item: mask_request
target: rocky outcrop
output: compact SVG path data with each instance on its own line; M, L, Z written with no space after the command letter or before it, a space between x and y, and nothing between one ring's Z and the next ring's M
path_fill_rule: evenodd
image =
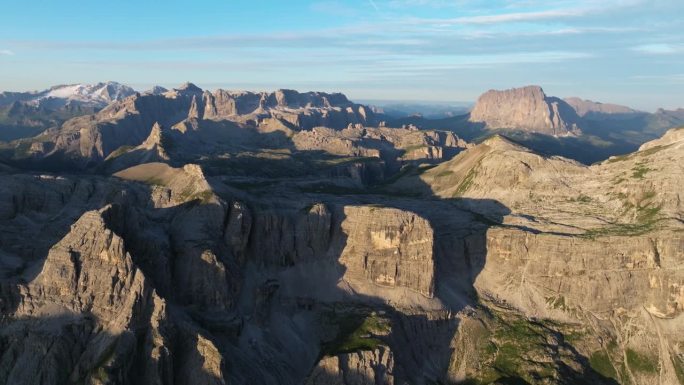
M161 162L167 162L171 159L164 145L165 137L169 135L168 131L162 127L159 123L155 123L152 128L150 134L144 142L138 146L131 148L127 146L122 147L111 153L105 160L101 167L107 173L112 174L130 167L146 163Z
M501 91L491 90L480 96L476 104L470 113L469 122L483 124L486 129L512 129L558 136L573 135L580 133L580 120L574 109L563 100L553 97L548 97L540 87L536 86L525 87Z
M395 384L393 373L394 369L394 362L392 353L386 346L382 346L370 351L361 351L334 356L321 359L305 383L307 385L391 385Z
M684 141L684 127L668 130L661 138L651 141L647 142L640 146L639 151L645 151L647 150L656 151L663 148L667 146L681 146ZM612 159L620 159L618 156Z
M152 186L151 191L151 200L156 207L171 207L191 201L198 201L204 203L214 203L218 202L200 166L193 164L187 164L181 168L174 168L164 163L145 163L117 172L113 176L126 180L144 182Z
M443 131L432 131L403 128L371 127L365 127L358 125L352 125L342 130L335 130L323 127L316 127L309 131L301 131L294 134L292 140L296 149L306 151L323 150L329 154L341 156L368 157L380 158L390 165L402 162L421 161L436 162L450 158L471 145L451 132Z

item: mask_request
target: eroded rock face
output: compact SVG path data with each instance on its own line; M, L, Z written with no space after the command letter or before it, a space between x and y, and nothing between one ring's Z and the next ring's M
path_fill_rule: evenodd
M579 134L579 118L574 109L563 100L547 96L539 86L530 86L525 87L501 91L490 90L480 97L470 114L469 120L474 123L480 123L490 129L513 129L559 136Z
M340 263L346 267L345 279L353 283L371 282L376 285L391 287L406 287L429 297L434 293L433 229L424 218L410 212L387 208L363 207L345 207L344 218L341 227L346 239L346 244L340 258Z
M478 277L475 285L481 293L492 295L518 308L526 309L526 313L540 317L553 316L554 311L547 306L551 300L566 312L576 309L595 314L610 314L614 312L634 313L645 309L658 318L675 318L684 311L684 277L677 268L684 249L684 239L673 233L663 233L629 237L609 237L598 239L573 238L547 234L536 235L517 230L492 229L488 232L486 263L483 271ZM500 269L502 265L508 266L506 270Z

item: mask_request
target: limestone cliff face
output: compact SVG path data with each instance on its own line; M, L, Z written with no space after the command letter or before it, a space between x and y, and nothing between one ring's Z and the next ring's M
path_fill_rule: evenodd
M433 234L431 226L425 219L412 213L393 209L368 207L347 207L344 211L345 220L341 223L342 230L346 235L346 244L339 261L346 269L344 277L350 283L362 286L368 281L380 286L395 287L405 287L416 291L428 297L433 297L434 285Z
M428 298L433 296L434 280L433 230L428 222L416 214L396 209L361 206L334 207L329 208L322 204L315 204L310 209L288 213L277 211L260 211L251 215L254 219L250 236L260 240L251 245L246 257L261 265L284 268L291 265L296 267L320 262L324 262L334 269L342 268L343 273L337 277L351 285L357 292L373 295L378 288L404 288L412 290ZM232 234L240 234L237 212L233 224L228 223Z
M531 234L517 230L493 229L488 232L486 261L483 272L477 277L476 286L480 292L492 295L516 307L525 309L528 314L543 317L553 316L554 310L547 305L552 299L565 312L579 311L606 316L622 313L638 313L644 310L659 318L677 318L684 310L684 278L678 267L684 245L684 239L675 233L659 233L628 238L612 237L597 239L570 238L551 234ZM507 266L506 270L499 269L502 264ZM605 281L611 282L609 286L605 285ZM511 290L501 290L504 286Z
M164 300L158 296L149 280L136 265L128 251L126 241L110 226L119 227L124 221L119 207L108 206L100 210L84 213L62 240L50 250L38 275L32 282L16 287L21 299L17 304L12 316L18 321L12 325L17 330L6 329L0 338L0 343L3 347L0 377L5 383L27 384L76 382L95 383L167 383L172 376L181 383L221 384L222 358L211 342L202 337L199 331L185 324L172 321ZM25 337L19 337L14 333L22 329ZM136 364L135 372L129 369Z
M151 292L142 275L135 267L130 256L126 252L123 240L107 227L106 220L118 220L110 217L116 215L114 208L108 207L98 211L86 212L72 227L70 233L51 249L41 272L30 287L32 300L19 310L29 314L46 302L53 306L63 307L77 313L87 310L100 319L108 320L114 329L122 329L128 327L133 321L133 309L139 305L137 301L150 301ZM113 296L118 297L116 304L111 301Z
M526 87L500 91L491 90L480 96L469 117L470 122L483 124L488 129L513 129L559 136L572 135L580 133L580 119L574 109L563 100L547 96L541 88L537 86Z

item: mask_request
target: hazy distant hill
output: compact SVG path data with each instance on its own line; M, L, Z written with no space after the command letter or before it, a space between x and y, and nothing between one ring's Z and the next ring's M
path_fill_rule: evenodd
M437 102L415 101L370 100L358 100L359 103L369 105L376 113L381 113L391 118L400 118L412 116L419 116L430 119L434 119L450 117L462 115L468 112L472 107L472 103L462 102Z

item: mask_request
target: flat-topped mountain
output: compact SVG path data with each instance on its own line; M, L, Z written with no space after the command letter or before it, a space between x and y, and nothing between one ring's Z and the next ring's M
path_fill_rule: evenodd
M569 104L558 98L547 96L540 86L528 86L501 91L491 90L481 95L471 112L469 118L470 122L483 124L486 129L511 129L560 136L576 135L581 133L579 116Z

